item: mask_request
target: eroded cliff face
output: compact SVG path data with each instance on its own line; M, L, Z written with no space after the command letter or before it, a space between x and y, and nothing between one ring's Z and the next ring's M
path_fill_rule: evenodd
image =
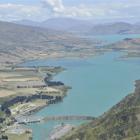
M136 87L134 93L127 96L121 101L113 107L107 112L93 121L88 124L81 126L78 128L69 133L69 134L61 139L62 140L136 140L140 139L140 81L138 80L135 85Z

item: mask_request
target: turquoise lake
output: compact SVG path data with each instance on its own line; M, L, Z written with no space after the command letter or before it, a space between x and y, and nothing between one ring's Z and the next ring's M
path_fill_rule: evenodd
M105 54L90 58L83 58L85 59L80 58L76 59L57 59L45 60L33 61L25 63L25 65L35 65L35 66L39 65L46 66L44 65L58 66L62 66L67 69L53 78L63 82L67 85L73 87L69 91L67 96L64 98L63 102L47 107L35 114L36 116L59 115L88 115L97 117L102 114L113 106L130 93L134 91L135 80L140 79L140 60L139 58L124 60L118 58L123 54L115 51L110 53L105 53ZM55 125L62 123L60 122L47 122L49 123L35 124L30 126L33 130L33 136L34 140L48 140L48 135ZM66 122L68 123L79 124L83 122L72 121L74 122ZM122 38L120 36L120 41Z

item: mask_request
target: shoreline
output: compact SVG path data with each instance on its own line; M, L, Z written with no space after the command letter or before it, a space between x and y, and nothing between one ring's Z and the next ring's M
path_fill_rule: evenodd
M33 113L33 114L37 112L38 110L34 112ZM42 107L41 109L45 107L47 106ZM40 110L40 109L39 108L39 110Z
M116 135L115 139L119 137L118 136L117 130L119 133L119 128L125 134L126 131L131 129L135 131L133 136L135 140L135 135L139 140L140 136L140 134L139 136L140 130L137 127L139 127L140 121L139 117L140 107L136 104L140 104L139 102L140 96L140 80L135 80L135 84L134 85L135 89L134 89L133 93L130 93L107 111L100 116L96 117L95 120L92 121L88 123L82 125L71 130L70 130L60 137L59 136L58 140L68 140L73 139L84 140L83 137L86 138L88 137L93 138L96 140L101 139L104 137L106 139L114 138L115 134ZM135 125L133 124L137 123L136 127L137 129L135 130L134 128L132 129L132 124ZM133 116L134 117L136 122L132 122L131 120ZM54 135L61 132L61 130L55 133L54 134ZM119 138L122 139L123 135L119 135L121 136ZM118 122L120 121L125 121L122 123ZM90 131L89 135L88 135L87 131ZM115 125L118 123L119 127ZM81 136L81 131L83 136L82 138ZM131 136L127 137L126 135L126 139L130 137ZM110 124L111 126L113 128L110 128ZM101 128L105 130L100 130ZM130 122L127 120L130 119ZM125 117L127 118L129 119L125 119ZM138 135L135 134L136 132ZM115 132L113 130L114 128ZM101 134L101 135L98 134L102 133ZM138 131L139 131L139 133L137 132ZM108 135L109 133L109 137Z
M49 70L52 74L51 73L51 78L48 78L48 76L45 76L45 77L41 74L38 75L42 75L44 82L45 85L49 82L50 86L45 87L47 86L42 86L45 88L40 90L40 94L28 94L23 96L16 94L10 99L9 97L2 103L1 107L2 109L6 107L8 104L8 108L5 110L9 111L9 107L13 106L17 107L14 109L22 107L24 105L22 105L25 99L27 100L29 99L27 98L32 99L33 96L33 102L29 100L29 103L23 104L27 106L28 104L30 105L34 104L34 102L37 96L37 101L39 96L40 100L39 102L43 102L38 106L32 106L34 107L29 106L30 109L25 112L23 111L15 116L11 115L10 116L5 119L7 119L10 117L15 118L15 120L12 119L11 121L11 125L16 125L16 117L17 115L22 117L23 116L29 115L30 116L35 113L38 112L44 108L52 104L56 104L61 101L62 101L65 96L66 96L68 91L71 87L69 87L63 84L62 82L52 81L55 75L63 71L62 67L52 67L48 66L46 67L41 67L42 72L45 74L49 73L48 72ZM18 70L18 73L24 71L28 74L31 71L37 70L32 68L34 67L30 67L28 70L28 67L20 67L20 68L15 71L17 72ZM9 132L12 131L8 129L6 124L6 126L3 126L2 129L3 131L4 129ZM22 85L20 88L18 85L17 90L22 90ZM28 88L31 89L28 87L27 86L27 90L28 92ZM13 78L12 76L12 82L14 79ZM25 88L23 85L23 89ZM47 101L45 104L45 100ZM10 104L7 102L11 102ZM3 100L5 98L4 96ZM23 100L23 101L21 100L22 98ZM16 103L20 102L19 103L19 104ZM48 91L51 90L53 91ZM44 102L43 100L44 97ZM38 68L40 68L39 66ZM47 69L47 73L46 72ZM56 74L53 74L54 73ZM19 82L18 83L19 85Z

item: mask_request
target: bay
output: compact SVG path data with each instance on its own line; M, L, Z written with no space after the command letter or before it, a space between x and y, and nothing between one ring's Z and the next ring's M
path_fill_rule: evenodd
M129 59L124 61L118 58L123 54L119 52L110 52L112 53L107 53L95 57L85 58L84 59L80 58L64 58L44 60L29 61L23 65L44 66L61 66L67 69L55 77L54 76L54 80L61 81L67 85L72 87L72 88L62 102L45 108L35 114L36 116L63 115L84 115L95 116L95 117L99 116L105 112L122 99L128 94L133 92L135 87L134 86L135 80L140 79L140 58L134 59ZM33 129L33 140L46 140L51 130L58 124L63 123L59 121L57 122L51 121L53 122L49 122L40 124L33 124L29 126ZM110 41L113 42L115 41L119 39L120 41L123 37L122 36L117 38L114 35L114 41L110 37ZM79 121L69 121L68 123L76 124L77 125L83 123Z

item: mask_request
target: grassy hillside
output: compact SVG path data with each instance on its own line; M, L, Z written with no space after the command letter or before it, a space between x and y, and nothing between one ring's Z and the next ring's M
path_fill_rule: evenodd
M30 26L20 25L12 23L4 22L0 22L0 66L7 66L19 63L20 62L33 59L47 58L66 57L82 57L94 55L101 53L109 49L114 50L123 50L127 51L128 55L131 56L140 56L140 49L139 45L140 43L140 39L126 39L120 42L111 45L106 47L98 47L103 45L102 41L87 39L83 38L71 33L61 32L63 31L57 31L50 29L45 29L38 27L34 27ZM117 28L118 28L123 25L127 26L123 24L121 25L116 24Z
M139 140L140 138L140 81L137 81L136 84L136 88L134 93L129 95L124 99L107 112L98 118L94 121L86 125L84 125L76 129L71 132L66 136L61 139L62 140Z
M0 65L7 65L11 64L11 65L24 60L34 59L43 58L53 57L74 56L79 56L82 54L84 55L89 53L90 54L96 52L95 46L96 46L98 42L90 42L89 40L85 39L80 39L79 37L72 35L74 34L69 34L64 32L56 31L48 29L44 29L37 27L35 27L20 25L12 23L4 22L0 22Z

